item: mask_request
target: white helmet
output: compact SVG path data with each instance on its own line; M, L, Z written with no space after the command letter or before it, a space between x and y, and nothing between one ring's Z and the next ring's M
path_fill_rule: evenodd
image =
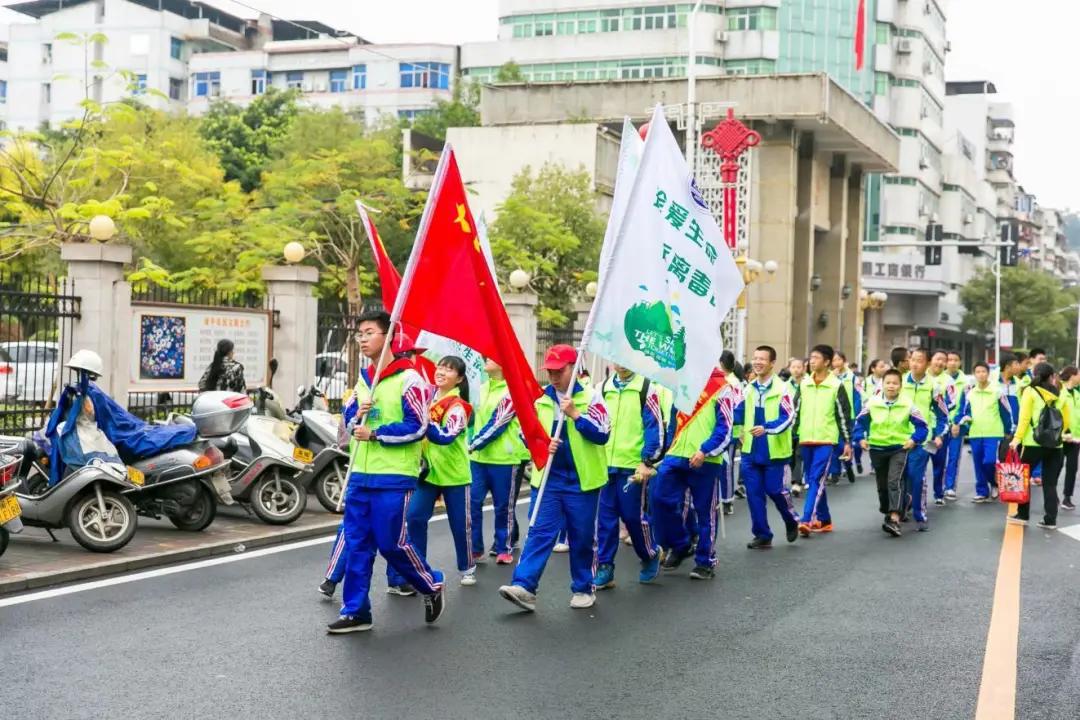
M75 370L82 370L87 372L96 376L103 376L103 362L100 356L91 350L81 349L72 355L65 367Z

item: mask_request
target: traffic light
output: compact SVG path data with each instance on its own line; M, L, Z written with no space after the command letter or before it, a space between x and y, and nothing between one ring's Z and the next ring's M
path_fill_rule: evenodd
M1012 267L1017 265L1019 253L1018 238L1019 234L1011 220L1001 226L1000 233L1000 241L1005 244L999 248L999 260L1001 266Z
M942 249L940 244L943 240L943 225L939 223L931 223L927 225L926 232L925 265L930 266L938 266L942 264Z

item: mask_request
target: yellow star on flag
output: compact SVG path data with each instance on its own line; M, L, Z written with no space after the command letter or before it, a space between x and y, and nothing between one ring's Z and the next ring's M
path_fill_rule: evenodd
M467 210L465 204L459 204L456 206L457 210L457 218L453 221L459 225L464 233L471 233L471 228L466 216Z

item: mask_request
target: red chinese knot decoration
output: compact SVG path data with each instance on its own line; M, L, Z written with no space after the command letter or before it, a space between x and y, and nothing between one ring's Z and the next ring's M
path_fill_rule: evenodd
M759 144L761 137L759 133L751 129L734 117L733 108L728 108L727 117L711 130L703 134L701 140L702 146L718 154L721 158L720 174L723 185L723 229L726 243L730 249L734 250L736 246L736 216L737 186L740 169L739 158L746 150Z

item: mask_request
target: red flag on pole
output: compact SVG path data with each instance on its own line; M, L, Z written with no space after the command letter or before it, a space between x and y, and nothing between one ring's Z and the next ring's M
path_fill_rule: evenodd
M401 276L391 261L374 224L367 212L365 206L358 200L356 205L373 251L376 268L379 277L383 304L388 311L393 308L401 282Z
M854 50L856 59L855 64L856 70L860 70L863 68L865 59L866 11L865 0L859 0L855 27Z
M535 411L535 401L543 394L518 341L504 307L496 284L483 253L453 150L447 144L428 202L427 217L419 232L395 312L401 322L455 340L494 360L502 369L527 446L536 465L542 468L547 461L550 439Z

